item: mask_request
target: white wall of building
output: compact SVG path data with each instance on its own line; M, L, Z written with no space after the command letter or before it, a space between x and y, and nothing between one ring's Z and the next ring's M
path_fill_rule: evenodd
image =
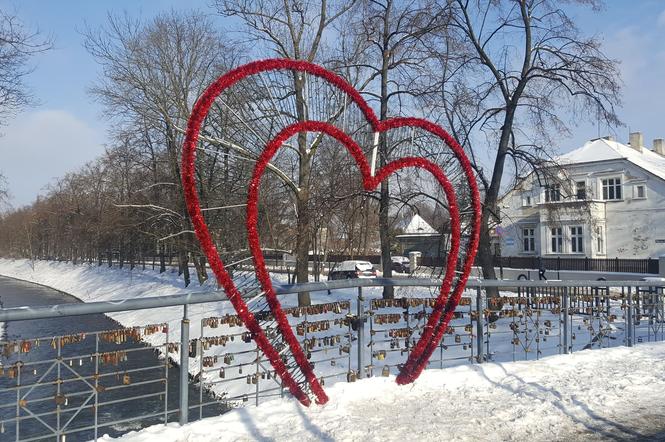
M572 194L568 200L562 195L562 201L545 204L544 189L530 178L504 196L501 203L502 225L496 230L502 256L517 256L540 255L545 257L642 258L656 258L665 254L665 180L624 159L616 159L565 166L565 173L571 182L585 182L588 199L586 209L582 208ZM618 177L621 181L621 198L610 201L603 200L602 181ZM572 242L572 227L582 227L583 251L574 252ZM560 227L562 235L562 249L560 253L552 250L551 227ZM534 251L524 250L525 229L534 229ZM638 192L644 192L644 197L639 197ZM576 185L572 184L570 190L574 190Z

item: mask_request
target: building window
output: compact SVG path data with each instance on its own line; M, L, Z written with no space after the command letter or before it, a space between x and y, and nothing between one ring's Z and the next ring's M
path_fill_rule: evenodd
M597 226L596 229L597 252L599 254L605 254L605 249L604 238L603 227L601 226Z
M646 198L646 189L644 185L639 185L635 186L634 198L638 199L642 199Z
M575 226L570 228L571 234L571 253L583 253L583 230L581 226Z
M563 240L562 229L561 227L555 227L551 229L551 253L562 253Z
M545 186L545 202L556 202L561 200L561 184L553 184L551 185Z
M523 228L523 252L535 252L535 228Z
M576 182L576 199L579 200L585 200L586 198L586 182L584 181L580 181Z
M531 195L528 195L524 194L522 198L522 206L525 207L531 207L532 205L532 200Z
M621 178L609 178L602 180L602 188L603 200L622 200L622 193Z

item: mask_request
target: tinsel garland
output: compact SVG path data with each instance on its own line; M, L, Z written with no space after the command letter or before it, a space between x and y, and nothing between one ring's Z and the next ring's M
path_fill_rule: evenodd
M477 251L480 228L480 198L470 162L459 144L441 127L428 121L416 118L397 118L379 121L370 107L355 89L341 77L315 64L285 59L271 59L246 64L223 75L210 85L196 103L189 119L182 157L182 178L187 208L195 231L219 284L224 288L231 303L289 391L304 405L310 405L309 397L297 383L248 308L225 268L213 243L202 213L196 187L194 164L199 133L202 123L214 101L223 91L246 77L262 72L277 70L306 72L323 78L343 91L362 111L376 133L400 127L418 127L440 137L453 152L465 172L471 193L474 218L462 274L455 286L452 297L448 298L458 256L460 237L460 219L453 187L438 166L422 158L402 158L387 164L371 176L370 167L359 146L344 133L330 124L310 121L296 123L284 129L265 148L256 164L249 190L247 216L248 237L258 278L265 292L268 302L282 334L316 398L317 403L325 403L328 399L288 322L274 292L261 250L256 225L258 214L257 204L260 179L269 161L286 139L302 131L323 132L337 139L349 150L359 167L366 190L373 189L391 174L405 167L417 167L429 171L444 189L450 206L452 246L439 296L423 333L396 380L401 384L408 383L416 379L438 345L460 299Z

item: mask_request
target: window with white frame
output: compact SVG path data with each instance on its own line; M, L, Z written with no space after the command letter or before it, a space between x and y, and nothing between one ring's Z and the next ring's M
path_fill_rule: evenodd
M545 202L556 202L561 200L561 184L553 184L545 186Z
M596 239L597 253L600 254L605 254L605 250L604 231L603 226L597 226L595 230L596 230Z
M579 200L584 200L588 197L586 195L587 193L586 182L584 181L577 181L576 184L576 199Z
M633 198L638 199L645 199L646 197L646 188L644 184L639 184L634 186L634 193Z
M562 253L563 245L563 233L561 227L552 227L550 230L551 243L551 247L550 251L553 253Z
M621 178L608 178L601 180L602 186L602 192L603 200L622 200L622 191Z
M525 207L531 207L532 205L532 198L530 194L526 194L526 193L522 195L522 206Z
M583 230L582 226L570 226L571 242L571 253L583 253Z
M531 227L523 228L522 232L523 240L523 252L531 253L535 252L535 229Z

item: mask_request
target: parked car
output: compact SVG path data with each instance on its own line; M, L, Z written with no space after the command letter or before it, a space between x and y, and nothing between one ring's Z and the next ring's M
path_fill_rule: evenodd
M403 273L410 273L410 261L408 257L402 256L391 256L392 266L392 270L396 272Z
M344 261L340 263L331 270L328 276L329 280L360 278L374 278L377 276L377 272L369 261L351 260L348 261Z

